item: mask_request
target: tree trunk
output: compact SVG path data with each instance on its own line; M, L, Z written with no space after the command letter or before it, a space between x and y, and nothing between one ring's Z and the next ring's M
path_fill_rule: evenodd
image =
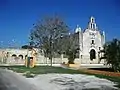
M52 57L50 57L50 63L52 67Z

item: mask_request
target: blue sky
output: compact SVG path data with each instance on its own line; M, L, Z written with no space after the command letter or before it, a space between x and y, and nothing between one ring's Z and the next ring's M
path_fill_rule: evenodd
M90 16L94 16L96 18L96 22L100 30L107 32L106 33L106 37L107 41L110 40L115 37L118 38L120 38L120 1L118 0L0 0L0 41L4 41L3 42L4 45L8 45L8 42L10 42L14 39L15 44L18 45L22 45L27 43L28 41L28 37L30 30L32 27L33 23L36 23L37 20L47 15L52 15L57 14L62 17L70 27L72 31L76 26L78 23L82 29L85 29L87 26Z

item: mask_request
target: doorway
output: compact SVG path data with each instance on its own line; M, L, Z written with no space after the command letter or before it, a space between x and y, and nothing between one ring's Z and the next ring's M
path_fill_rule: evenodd
M91 49L90 52L90 60L96 59L96 51L93 49Z

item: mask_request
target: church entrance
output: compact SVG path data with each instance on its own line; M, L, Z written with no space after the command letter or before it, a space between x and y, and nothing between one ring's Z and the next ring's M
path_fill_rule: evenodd
M91 49L90 52L90 60L96 59L96 53L94 49Z

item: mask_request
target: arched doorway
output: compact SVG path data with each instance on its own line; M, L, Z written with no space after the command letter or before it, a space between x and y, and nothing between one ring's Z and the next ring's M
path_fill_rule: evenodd
M13 60L16 60L17 56L16 54L13 54L12 57Z
M23 55L19 55L19 59L23 59Z
M96 59L96 51L93 49L91 49L90 52L90 60Z
M13 54L12 57L15 58L18 56L15 54Z

